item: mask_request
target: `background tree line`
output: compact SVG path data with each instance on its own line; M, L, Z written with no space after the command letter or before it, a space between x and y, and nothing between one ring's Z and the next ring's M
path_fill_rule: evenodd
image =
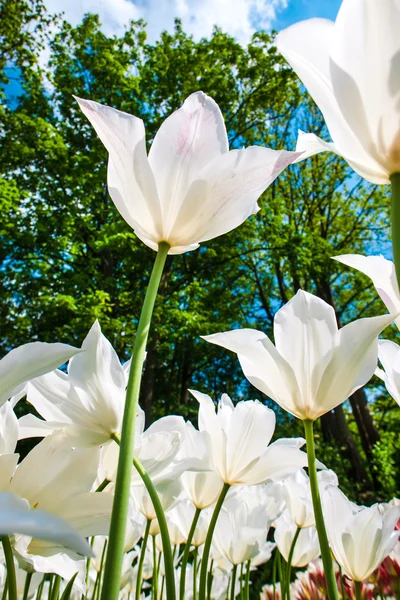
M106 190L107 153L73 99L72 94L102 102L143 118L149 145L162 120L191 93L201 89L217 101L225 119L231 147L256 144L294 150L298 129L328 135L319 111L275 49L273 34L259 31L245 48L216 27L211 38L196 42L176 23L174 34L164 33L155 44L147 44L145 23L129 22L122 37L104 35L97 15L86 15L77 27L47 13L42 0L0 0L1 79L0 132L0 307L2 352L33 339L80 344L96 317L122 359L128 359L154 253L140 242L118 214ZM217 398L226 390L234 399L259 398L272 406L277 414L279 436L302 435L301 425L244 381L236 357L200 339L200 335L246 326L258 328L272 336L273 314L301 288L317 294L335 308L338 323L386 312L369 280L331 260L331 256L347 253L387 253L389 246L387 190L361 180L338 157L326 153L286 170L260 200L261 211L232 233L202 245L197 251L169 258L163 279L148 351L141 400L148 422L172 411L194 420L198 407L187 391L191 386ZM318 443L323 444L326 463L338 473L343 489L355 500L367 502L397 494L400 486L399 452L395 441L400 432L399 409L375 377L371 384L322 419ZM385 337L396 335L388 330Z

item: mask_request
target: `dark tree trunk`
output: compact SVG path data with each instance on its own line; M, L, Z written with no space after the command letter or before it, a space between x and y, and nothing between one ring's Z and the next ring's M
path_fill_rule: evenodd
M334 409L336 425L335 429L336 435L336 440L339 445L344 448L344 451L351 465L351 475L355 482L371 483L369 474L363 464L359 450L349 428L342 406L340 405Z
M147 352L145 364L145 368L142 381L141 392L141 405L145 413L145 426L147 427L151 424L152 420L151 414L152 410L152 406L154 398L155 378L157 363L157 337L155 333L150 339L147 348Z
M371 457L374 445L380 440L380 436L373 419L369 410L366 394L363 388L361 388L355 392L349 398L352 408L353 413L360 435L363 448L368 458Z

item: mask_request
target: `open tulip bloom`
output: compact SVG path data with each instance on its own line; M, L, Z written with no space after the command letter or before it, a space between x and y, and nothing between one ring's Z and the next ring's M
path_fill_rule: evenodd
M80 107L91 123L109 153L108 172L108 187L110 195L120 214L145 244L157 251L161 241L169 244L169 254L177 254L196 249L201 242L215 238L237 227L258 210L257 199L284 169L298 157L299 153L280 151L254 146L240 150L229 150L227 133L221 112L215 101L201 91L190 95L181 107L165 120L156 134L147 157L144 124L140 118L94 102L77 98Z
M300 290L291 300L276 313L274 321L275 346L261 331L249 329L236 330L204 336L205 340L237 353L244 374L253 385L275 401L285 410L302 420L315 420L345 401L353 392L369 381L377 367L378 345L378 335L396 316L390 315L359 319L338 330L333 307L314 295Z

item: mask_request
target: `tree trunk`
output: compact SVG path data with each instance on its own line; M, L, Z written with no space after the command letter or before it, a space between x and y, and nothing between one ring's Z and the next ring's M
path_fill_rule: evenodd
M363 448L368 458L371 457L374 445L380 440L380 436L373 419L369 410L366 394L363 388L361 388L353 393L349 398L352 408L353 413L360 435Z
M354 481L371 484L371 479L363 464L359 450L348 426L342 405L339 405L334 411L336 424L335 429L337 443L345 449L345 453L351 465L351 475Z
M145 370L143 376L141 390L141 405L145 413L145 427L147 428L151 424L152 420L151 414L152 410L152 406L154 398L155 378L157 363L157 343L158 339L156 334L153 334L150 339L147 348L147 352L145 364Z

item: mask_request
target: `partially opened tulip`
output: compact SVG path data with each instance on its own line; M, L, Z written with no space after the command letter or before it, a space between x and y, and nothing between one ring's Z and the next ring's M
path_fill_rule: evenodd
M377 367L378 335L396 317L389 315L360 319L338 329L333 307L314 295L300 290L291 300L276 313L274 321L275 346L261 331L249 329L237 330L205 336L205 340L237 353L244 374L253 385L278 403L282 408L302 420L314 420L342 403L356 390L369 381Z
M331 257L339 262L352 268L356 269L369 277L375 287L377 292L391 314L398 314L400 311L400 293L397 281L395 267L393 261L387 259L382 256L365 256L357 254L348 254ZM400 317L397 317L393 320L400 329Z
M290 562L292 567L303 567L320 555L320 550L316 528L310 525L310 527L301 529L299 533L293 549L293 554ZM288 561L289 555L298 527L291 517L289 511L284 511L280 517L276 520L275 527L274 538L278 548L283 557Z
M376 504L370 507L359 507L350 502L342 492L336 487L328 486L324 492L322 498L330 546L336 560L341 566L345 574L349 576L354 582L361 582L367 579L396 546L400 533L395 527L400 515L400 506L393 504Z
M312 134L300 136L298 149L309 151L309 155L324 150L331 150L344 157L356 172L372 183L386 184L393 173L400 172L400 98L398 57L400 50L400 6L397 0L387 0L380 2L373 0L343 0L335 23L325 19L312 19L295 24L280 33L276 41L277 47L298 75L321 110L332 138L333 145L323 141Z
M77 98L80 108L90 121L109 153L108 174L108 187L110 195L121 215L145 244L157 251L160 241L169 244L169 254L178 254L197 248L200 242L212 239L235 228L258 210L257 199L283 169L297 158L298 153L278 151L257 146L229 151L227 134L220 109L212 99L201 91L188 96L182 107L168 117L157 132L147 157L144 124L140 118L92 101Z

